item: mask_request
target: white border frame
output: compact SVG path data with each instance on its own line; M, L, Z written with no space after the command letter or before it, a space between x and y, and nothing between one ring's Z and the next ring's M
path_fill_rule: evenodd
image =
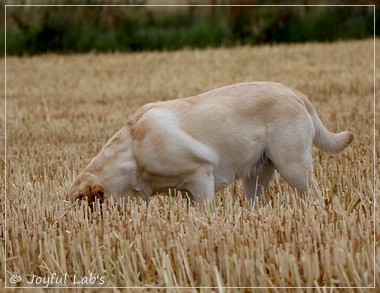
M209 286L205 287L188 287L184 286L168 287L142 286L112 287L94 287L88 286L82 287L76 286L62 287L54 286L46 288L49 289L53 288L66 289L64 288L73 289L137 289L212 289L216 289L220 288L231 289L295 289L315 289L319 288L328 289L355 289L359 288L366 289L376 288L376 211L376 177L377 172L376 163L376 103L376 15L376 5L297 5L230 5L226 4L212 5L197 4L181 5L169 4L153 5L130 5L116 4L104 5L100 4L86 5L74 4L70 5L60 4L8 4L4 3L5 13L4 24L5 36L4 67L4 117L5 121L4 128L4 191L5 198L4 203L4 237L5 241L4 246L4 278L5 289L35 289L39 288L46 289L42 286L38 287L23 287L7 286L8 281L7 272L7 243L6 239L7 233L7 107L7 75L7 46L6 42L7 38L6 24L7 16L7 7L21 7L25 6L32 7L80 7L82 6L97 7L109 6L114 7L139 7L143 6L160 7L210 7L214 6L223 7L279 7L277 6L289 7L373 7L374 12L373 27L374 32L373 35L373 95L373 116L374 120L373 125L373 185L374 190L373 199L373 227L374 263L373 278L374 282L373 286L361 287L273 287L222 287L218 286L214 287Z

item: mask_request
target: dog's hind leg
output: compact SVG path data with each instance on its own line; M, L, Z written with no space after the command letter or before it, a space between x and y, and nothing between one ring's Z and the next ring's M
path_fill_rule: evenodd
M264 165L250 175L250 176L243 179L243 184L246 195L253 205L257 196L259 202L266 203L265 196L264 192L265 188L273 178L274 170L274 166L271 161L268 160Z
M324 202L313 174L313 170L312 153L311 147L300 150L299 145L292 147L286 147L282 146L281 151L277 150L275 154L271 156L271 160L272 160L275 167L291 187L297 190L301 194L303 194L311 187L317 198L319 205L324 206Z

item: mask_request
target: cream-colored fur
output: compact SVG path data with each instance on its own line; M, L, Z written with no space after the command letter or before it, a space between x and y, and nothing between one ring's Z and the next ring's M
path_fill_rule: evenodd
M87 198L91 203L96 197L102 200L106 197L140 196L146 198L165 188L175 188L189 190L196 202L201 203L214 198L214 193L238 179L242 179L247 197L253 200L255 196L260 196L264 187L269 183L276 169L292 187L303 193L310 185L323 205L313 174L312 155L313 144L327 153L337 154L352 142L353 135L348 132L333 134L324 127L308 98L298 91L277 83L263 82L247 82L223 87L192 97L148 104L144 106L135 113L125 127L115 134L75 181L69 192L69 199Z

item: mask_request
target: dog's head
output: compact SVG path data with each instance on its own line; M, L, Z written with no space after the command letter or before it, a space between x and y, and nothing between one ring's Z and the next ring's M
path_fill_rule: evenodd
M88 172L84 172L75 181L71 187L69 191L67 196L67 200L73 202L77 200L85 200L90 204L94 203L97 199L101 202L103 202L105 197L105 191L103 186L100 180L95 175Z

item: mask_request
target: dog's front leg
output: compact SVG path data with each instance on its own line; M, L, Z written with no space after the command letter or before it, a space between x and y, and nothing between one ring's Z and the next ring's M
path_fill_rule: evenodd
M209 207L213 210L215 206L215 191L213 169L211 165L206 165L197 169L188 179L188 183L186 184L186 188L192 195L194 199L200 208L201 210L205 207Z
M256 198L258 199L258 203L266 204L265 194L264 192L266 187L272 179L274 174L274 165L270 162L267 161L265 165L260 167L259 171L255 171L249 176L243 179L243 183L246 196L249 200L253 206L255 206Z

